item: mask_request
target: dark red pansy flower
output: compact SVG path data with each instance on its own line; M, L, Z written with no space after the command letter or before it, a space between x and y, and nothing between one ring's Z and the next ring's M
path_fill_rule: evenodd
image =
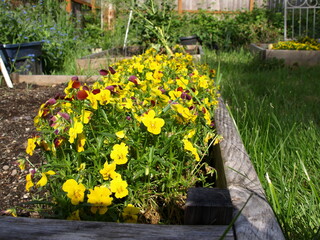
M105 88L106 89L112 92L113 90L114 92L115 86L114 85L110 85Z
M109 71L104 69L101 69L99 72L100 75L105 76L109 74Z
M73 81L72 88L77 89L79 89L81 85L80 81Z
M183 88L182 87L178 87L177 90L178 91L179 91L183 92Z
M137 79L137 77L133 75L131 75L128 80L128 81L132 82L137 85L138 84Z
M191 106L187 109L192 110L196 107L192 106Z
M70 79L73 81L79 81L79 80L78 76L74 76Z
M96 95L96 94L100 93L100 89L94 89L93 91L92 89L92 94Z
M49 112L50 113L49 109L45 108L47 109L43 109L43 111L41 117L45 117L48 116Z
M157 103L153 100L151 100L151 105L154 107L156 104Z
M80 90L79 92L78 90L77 96L78 100L83 100L87 98L88 97L88 93L84 90Z
M56 148L60 146L62 144L63 140L63 138L55 138L54 140L54 144Z
M56 99L52 98L50 99L46 102L50 105L52 105L56 103Z
M117 73L116 72L113 68L109 66L108 68L110 73L113 74Z
M89 91L89 87L87 86L83 86L83 90Z
M58 112L58 114L62 117L67 120L70 120L70 115L66 113Z
M65 94L57 93L54 98L54 99L59 100L60 98L60 100L65 98Z
M203 106L202 111L205 115L206 111L206 110Z
M186 94L186 98L187 100L191 100L192 98L193 97L188 94Z
M161 87L157 88L162 92L162 94L166 93L165 89L164 89Z

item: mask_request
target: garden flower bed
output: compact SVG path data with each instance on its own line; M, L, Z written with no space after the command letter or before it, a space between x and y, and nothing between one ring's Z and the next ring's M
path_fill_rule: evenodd
M64 91L66 95L58 95L42 105L35 120L35 125L41 134L28 139L27 153L32 155L36 147L42 150L46 157L44 164L26 176L26 190L41 197L32 203L51 206L42 209L52 217L87 220L137 222L139 211L148 221L148 208L154 209L153 216L159 216L157 205L163 207L174 201L178 207L187 189L198 184L209 187L212 183L205 180L215 171L209 163L210 145L216 144L212 153L215 155L214 166L218 170L219 180L216 185L229 188L234 208L235 226L238 239L246 239L254 232L258 239L283 239L282 233L266 200L261 186L231 119L218 93L213 80L215 74L204 66L195 66L191 56L178 53L172 58L157 54L151 50L144 55L120 62L106 70L101 70L102 80L95 82L92 86L82 84L75 76ZM22 227L34 224L34 220L12 220L7 217L4 221L9 224L13 222L19 226L19 231L30 232L30 237L39 234L39 230ZM43 224L59 224L65 233L74 232L75 228L63 222L40 220ZM211 226L208 231L200 227L192 238L198 234L211 235L216 228ZM157 232L158 239L164 233L160 226L149 228ZM95 224L97 230L114 226L113 224ZM120 228L133 228L137 231L148 227L120 225ZM178 227L179 231L188 231L195 228ZM178 215L172 208L169 220ZM33 163L20 161L21 167ZM79 225L90 227L91 223L84 222ZM11 234L7 231L0 231L4 234ZM48 236L53 229L48 228ZM179 234L175 234L177 240Z
M303 66L314 66L320 64L320 57L319 44L313 44L301 43L294 41L290 41L286 42L281 42L274 44L262 44L264 43L252 44L250 46L251 51L260 55L262 59L276 59L283 60L285 64L290 66L294 65Z

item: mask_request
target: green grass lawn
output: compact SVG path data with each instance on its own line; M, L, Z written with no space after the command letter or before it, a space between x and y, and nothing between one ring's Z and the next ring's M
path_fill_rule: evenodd
M287 239L320 239L319 229L320 223L320 156L320 67L307 68L285 67L278 61L264 62L251 55L248 51L240 50L232 52L207 52L207 61L213 68L217 68L219 62L222 76L220 84L222 96L229 106L237 124L245 146L255 167L270 202ZM267 174L272 182L267 181Z

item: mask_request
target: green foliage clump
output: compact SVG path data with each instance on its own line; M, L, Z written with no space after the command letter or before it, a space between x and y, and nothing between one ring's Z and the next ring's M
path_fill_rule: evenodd
M211 47L217 45L221 48L230 48L239 47L254 42L270 42L278 39L280 35L282 26L281 21L278 14L267 11L263 9L255 9L251 12L241 12L233 16L226 14L218 17L210 13L202 12L198 14L194 14L190 17L190 21L193 26L193 32L198 35L206 46Z
M65 5L59 1L47 0L48 1L39 0L34 3L29 3L16 7L12 5L10 1L0 1L0 8L1 12L0 19L0 43L5 44L15 44L39 41L43 41L43 54L42 58L44 62L44 69L46 73L51 73L63 69L65 64L81 52L88 53L88 49L97 45L97 41L101 39L101 31L99 31L99 26L96 21L88 21L88 24L82 28L76 26L80 24L73 17L65 11Z

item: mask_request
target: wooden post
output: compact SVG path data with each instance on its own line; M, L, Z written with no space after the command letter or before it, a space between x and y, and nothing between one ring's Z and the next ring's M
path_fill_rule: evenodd
M249 11L252 11L254 7L254 0L250 0L249 5Z
M66 0L66 11L69 13L73 12L72 11L72 1L70 0Z
M182 14L182 0L178 0L178 13L181 14Z
M104 2L102 2L101 5L101 29L104 30L113 30L114 28L115 15L115 11L112 3Z
M97 13L96 12L96 0L91 0L91 9L93 14Z

